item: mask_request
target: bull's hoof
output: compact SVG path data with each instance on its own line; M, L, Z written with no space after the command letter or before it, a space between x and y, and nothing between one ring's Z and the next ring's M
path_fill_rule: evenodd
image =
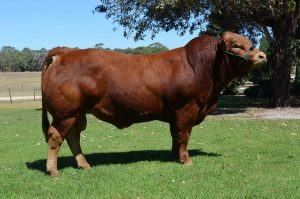
M78 165L78 168L86 170L86 169L90 169L92 167L87 163L82 164Z
M53 177L58 177L59 175L58 176L58 171L54 172L52 172L49 174Z
M54 168L50 168L52 167L47 164L46 166L46 170L47 174L48 174L53 177L59 176L58 175L58 170Z
M179 161L183 164L185 165L183 166L187 166L192 165L192 160L189 158L184 158L186 159L182 159Z
M78 168L83 169L87 169L91 168L90 164L89 164L83 155L84 154L79 154L74 158L76 159Z
M47 170L47 172L50 176L54 177L58 177L59 175L58 176L58 171L56 170L57 171L51 170Z
M183 161L184 166L189 166L193 164L191 159L188 160L184 162Z

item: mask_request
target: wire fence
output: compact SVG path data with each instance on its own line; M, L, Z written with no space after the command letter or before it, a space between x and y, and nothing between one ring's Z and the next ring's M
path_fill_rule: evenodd
M0 97L0 101L4 101L5 102L10 101L8 102L12 103L16 101L26 101L30 100L33 101L40 100L41 98L41 89L39 88L35 88L32 90L20 90L22 91L11 90L9 87L7 90L7 96L4 96Z
M35 88L28 90L29 89L23 90L17 90L9 88L8 87L6 91L2 90L0 90L1 95L0 98L0 102L8 102L12 103L18 101L27 101L31 100L32 101L41 100L41 89L39 88Z
M26 101L30 100L33 101L40 100L41 98L40 77L40 73L38 72L24 72L22 73L0 73L0 103L2 102L6 102L13 103L19 101Z

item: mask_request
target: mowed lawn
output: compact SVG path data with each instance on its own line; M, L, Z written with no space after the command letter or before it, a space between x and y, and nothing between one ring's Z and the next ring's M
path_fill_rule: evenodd
M193 129L189 147L194 165L185 167L172 158L170 151L171 141L168 125L157 121L133 125L129 128L120 130L91 116L88 117L88 127L82 134L82 146L87 158L93 166L90 170L80 170L75 168L75 163L66 144L63 144L59 160L59 177L53 178L45 174L45 170L47 147L41 129L40 119L41 117L40 102L26 103L26 109L23 105L17 104L0 106L0 198L7 198L300 198L300 120L261 120L210 116L200 125Z

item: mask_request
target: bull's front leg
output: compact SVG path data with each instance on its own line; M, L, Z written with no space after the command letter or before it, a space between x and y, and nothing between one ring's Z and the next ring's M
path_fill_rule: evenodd
M179 130L179 129L175 127L175 124L171 124L170 131L171 131L172 139L172 152L175 157L179 159L179 161L185 165L189 165L192 164L192 160L190 159L189 154L187 148L188 143L191 132L191 128L190 128L183 130Z
M174 120L170 123L170 129L172 137L172 151L175 156L178 157L179 161L183 163L185 165L190 165L192 164L192 160L190 159L187 147L190 135L197 118L197 114L199 109L196 103L190 103L185 106L181 109L175 111L175 116Z

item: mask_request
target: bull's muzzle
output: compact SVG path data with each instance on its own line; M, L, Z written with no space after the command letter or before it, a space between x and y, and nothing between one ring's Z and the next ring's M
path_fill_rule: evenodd
M257 53L254 58L255 62L258 63L266 63L267 61L267 57L265 53L261 52L259 53Z

